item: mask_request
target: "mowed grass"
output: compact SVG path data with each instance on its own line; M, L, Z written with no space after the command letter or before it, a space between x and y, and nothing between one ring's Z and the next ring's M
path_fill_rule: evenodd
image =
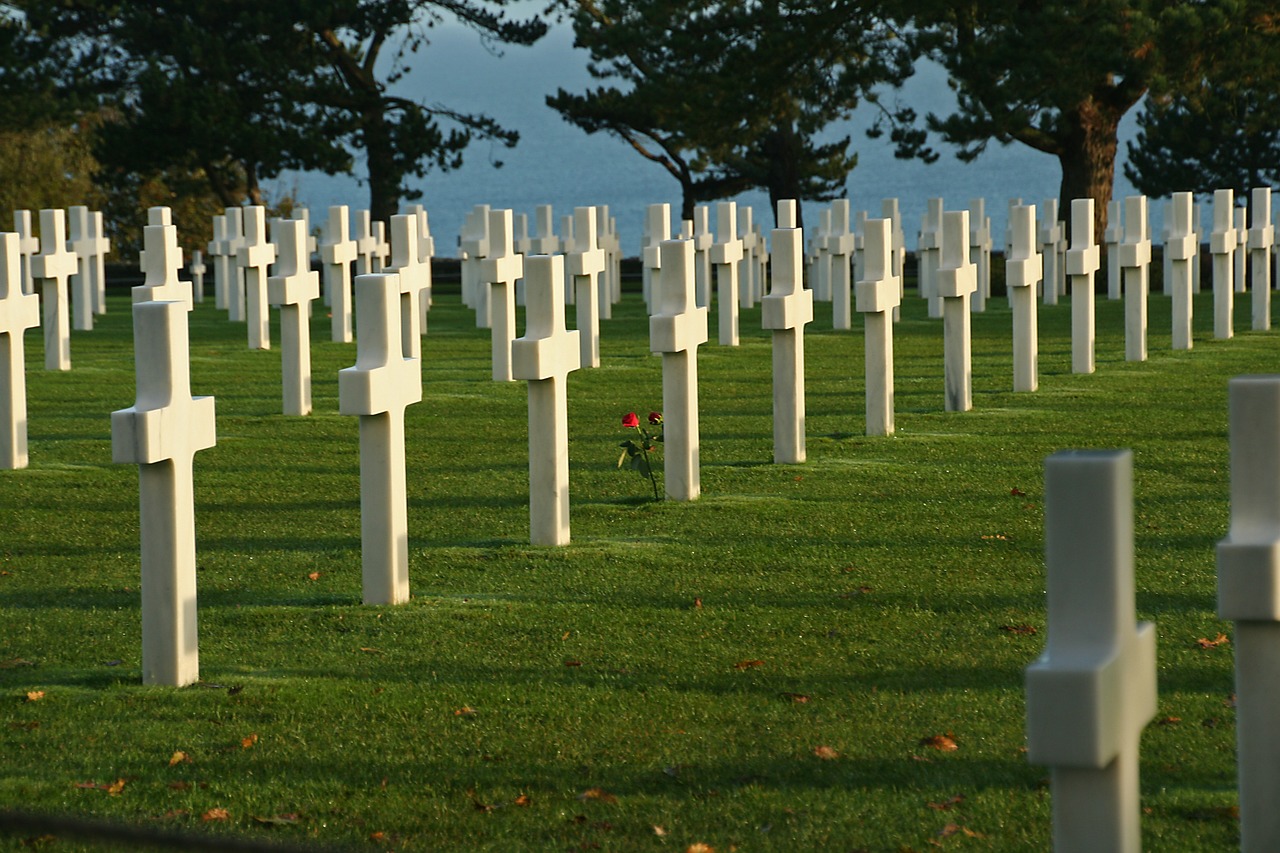
M647 483L615 468L623 414L661 409L661 358L649 354L643 302L632 292L603 325L602 367L569 378L572 545L558 549L528 545L526 386L490 381L490 340L452 291L438 295L423 348L423 403L409 408L407 430L412 602L395 608L361 605L357 419L337 414L337 370L355 363L355 346L330 343L324 308L313 316L314 413L305 419L280 415L280 352L248 352L245 331L206 301L191 314L192 392L216 396L218 444L195 458L201 683L181 690L141 686L137 467L111 464L109 412L134 403L134 372L128 294L113 295L96 331L74 333L70 373L44 372L38 332L27 335L31 468L0 474L0 807L111 820L139 827L368 849L683 850L698 842L719 850L1045 850L1050 842L1048 771L1025 760L1023 669L1044 646L1043 458L1058 449L1129 447L1135 452L1138 616L1158 623L1160 719L1142 737L1143 836L1148 849L1221 851L1236 845L1232 648L1195 643L1232 630L1215 616L1214 544L1228 529L1227 379L1280 366L1276 334L1248 332L1249 297L1238 299L1236 339L1212 341L1212 294L1197 296L1195 351L1170 352L1170 300L1152 296L1149 362L1125 363L1121 303L1098 300L1097 374L1070 374L1070 302L1041 310L1041 390L1013 394L1009 311L1002 297L973 319L973 412L943 412L942 326L910 295L896 329L897 435L865 438L862 319L853 332L833 332L827 304L806 333L808 463L772 464L770 342L757 308L743 312L741 347L707 345L699 349L702 497L694 503L647 502ZM79 850L84 840L23 830L0 836L3 850L39 842Z

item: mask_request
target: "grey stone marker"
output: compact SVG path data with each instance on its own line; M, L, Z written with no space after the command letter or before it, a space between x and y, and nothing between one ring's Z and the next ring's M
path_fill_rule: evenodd
M1249 248L1251 264L1252 328L1261 331L1270 330L1271 253L1274 240L1274 227L1271 220L1271 188L1264 187L1252 189L1252 202L1250 206L1252 220L1249 232Z
M1234 210L1234 191L1230 189L1215 190L1213 208L1213 228L1210 234L1210 250L1213 258L1214 330L1215 338L1225 340L1233 337L1234 315L1234 286L1233 277L1235 269L1234 257L1237 249L1238 237L1235 227Z
M942 240L940 266L937 273L936 292L942 303L944 338L945 410L961 412L969 411L972 407L971 335L969 300L977 286L976 266L968 258L968 210L944 213L942 219Z
M856 247L856 237L851 227L849 199L838 199L832 204L830 229L826 242L826 249L829 260L829 281L833 316L832 329L847 330L852 327L851 315L852 293L852 262Z
M718 312L718 343L724 346L737 346L739 342L738 313L739 308L738 293L739 284L738 277L739 266L744 254L742 239L737 235L736 212L736 202L717 202L716 240L711 249L711 262L715 271Z
M865 391L866 435L892 435L895 430L893 332L892 314L901 301L900 276L894 272L893 223L891 219L867 219L864 241L864 266L862 278L856 285L856 308L864 317Z
M781 464L803 463L806 458L804 341L804 326L813 320L813 293L803 287L803 234L797 223L796 201L783 200L778 203L778 228L772 231L773 267L770 292L762 298L762 327L772 330L774 462Z
M268 240L264 206L249 206L244 209L244 243L238 254L239 264L245 275L245 312L248 328L248 348L252 350L270 350L269 310L266 289L269 265L276 263L277 246Z
M1189 350L1193 347L1192 330L1193 301L1193 264L1198 265L1198 242L1192 226L1193 195L1187 191L1174 194L1166 210L1171 215L1166 227L1165 255L1169 260L1170 279L1169 290L1172 297L1172 348L1176 350Z
M343 204L329 207L329 214L322 241L319 246L322 264L326 302L331 306L331 338L333 342L348 343L353 340L352 297L352 263L357 259L357 243L349 237L349 222L348 207Z
M1071 206L1073 247L1066 253L1066 273L1070 280L1072 301L1072 368L1074 373L1083 374L1093 373L1095 368L1095 308L1094 277L1100 265L1099 249L1094 240L1094 199L1074 199Z
M1132 196L1125 199L1124 238L1120 246L1120 262L1122 271L1125 318L1125 349L1127 361L1145 361L1147 357L1147 308L1149 281L1149 267L1152 255L1148 219L1147 198L1143 196Z
M580 367L600 367L599 311L597 301L606 297L602 283L606 265L606 253L599 243L595 207L576 207L574 214L573 245L568 248L567 261L568 271L577 294L575 301L575 316L580 345Z
M274 274L267 281L268 301L280 309L282 368L282 407L284 415L305 416L312 411L309 317L310 304L319 297L319 274L311 270L305 220L278 220L273 221L273 229L279 242L280 255Z
M1006 261L1006 287L1009 293L1013 317L1013 388L1015 392L1032 392L1038 389L1038 326L1036 286L1043 278L1042 258L1036 250L1035 205L1020 205L1010 208L1009 219L1010 245Z
M207 253L212 265L214 276L214 307L219 310L228 310L228 282L234 262L228 253L226 246L228 239L228 221L226 215L217 215L212 218L212 238L207 245Z

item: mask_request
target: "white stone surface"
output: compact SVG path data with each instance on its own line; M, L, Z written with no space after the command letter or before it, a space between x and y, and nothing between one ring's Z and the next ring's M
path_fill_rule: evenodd
M489 213L489 242L490 256L482 262L481 278L489 292L488 301L490 316L492 355L492 377L494 381L513 381L511 343L515 339L516 315L514 299L515 282L524 276L524 257L514 251L512 211L498 210Z
M355 271L356 275L373 274L373 258L376 240L372 228L371 214L369 210L356 210L355 217L356 267Z
M970 256L977 268L978 283L970 308L975 313L983 313L986 309L986 302L990 295L991 278L990 273L991 245L990 222L985 213L985 198L974 198L969 201L970 225L969 237L970 249Z
M758 284L756 280L758 269L756 254L758 250L752 208L744 205L737 210L737 217L739 230L738 234L742 241L743 256L739 264L738 287L739 309L749 309L754 307L758 290Z
M267 281L268 298L271 305L280 308L282 368L282 407L284 415L305 416L312 411L310 336L309 329L310 303L319 298L319 275L311 269L305 220L273 220L272 227L279 244L279 256L274 273Z
M1043 265L1042 297L1044 305L1056 305L1058 301L1057 281L1059 274L1057 245L1062 236L1058 221L1059 211L1059 204L1057 199L1047 199L1041 209L1042 216L1039 228L1039 239Z
M238 259L245 276L245 313L248 326L248 348L252 350L270 350L269 310L266 289L269 265L276 263L277 248L268 238L264 206L250 206L243 209L244 244L239 250Z
M600 279L600 288L597 305L599 319L603 320L612 319L612 306L620 296L619 274L616 240L616 233L611 233L611 225L607 205L596 206L596 229L598 242L605 255L605 270Z
M143 232L144 246L141 258L144 281L142 285L131 288L131 302L136 303L151 301L181 301L189 310L193 310L193 288L191 283L180 280L180 271L183 266L183 251L179 245L176 225L146 225Z
M489 287L483 280L483 266L491 251L490 229L490 209L488 205L476 205L465 219L461 239L461 246L464 256L461 267L463 298L465 304L476 312L476 328L490 328Z
M234 322L245 322L247 317L246 306L246 275L239 252L246 246L244 227L244 207L227 207L224 212L227 224L227 236L223 251L230 256L230 260L227 299L228 320Z
M1094 286L1095 274L1100 267L1100 252L1094 238L1094 199L1073 199L1071 206L1071 224L1072 246L1066 253L1065 264L1071 290L1072 314L1072 372L1079 374L1089 374L1095 371L1095 299Z
M330 206L323 238L319 245L323 273L326 301L331 310L331 338L333 342L348 343L353 340L352 287L352 264L357 260L357 242L349 237L349 211L346 205Z
M355 281L357 344L357 364L339 371L339 413L359 416L362 566L363 601L367 604L400 604L408 601L410 593L408 563L407 484L405 454L405 411L407 406L422 401L421 359L405 355L401 324L401 285L396 274L358 275Z
M709 307L711 303L711 271L710 250L716 239L710 224L710 205L704 204L695 206L693 225L693 236L695 252L695 298L698 307Z
M580 347L580 367L600 367L599 308L597 302L604 297L603 279L607 263L606 252L599 244L596 209L592 207L577 207L574 214L573 245L569 248L566 259L568 274L577 293L574 301L576 308L575 314Z
M918 289L920 297L927 300L929 318L943 317L942 301L937 294L937 280L943 236L942 229L944 207L942 198L930 198L927 202L926 212L923 217L917 245L918 271Z
M391 217L391 254L389 262L383 269L398 274L402 302L400 314L404 352L411 358L419 358L421 351L421 301L429 298L430 276L430 260L424 261L419 250L420 225L416 214L398 214Z
M1214 335L1216 339L1226 340L1233 337L1235 285L1234 281L1235 259L1238 243L1238 235L1235 229L1234 206L1234 191L1230 189L1215 190L1212 212L1213 226L1210 236L1210 250L1212 258L1214 305Z
M943 213L940 263L936 280L936 292L943 304L944 340L945 410L961 412L972 409L971 333L969 301L977 286L977 269L968 256L968 210Z
M642 254L642 290L647 312L651 314L655 312L654 301L654 293L661 275L661 244L670 239L670 204L648 204L645 215Z
M831 233L832 210L828 206L818 212L818 226L814 235L815 256L812 275L812 286L816 301L831 303L831 261L827 241Z
M716 241L711 248L710 255L716 281L718 313L718 344L725 346L739 346L739 326L738 271L744 254L742 241L737 232L736 213L736 202L717 202L716 211Z
M1191 350L1193 345L1192 332L1193 304L1193 265L1198 265L1198 241L1193 228L1193 195L1189 192L1175 192L1166 210L1172 214L1166 224L1167 235L1165 246L1165 251L1170 271L1169 291L1172 298L1172 348L1176 350Z
M145 301L132 303L137 391L135 406L111 414L113 462L139 465L142 626L142 683L182 687L199 679L197 616L195 518L192 468L194 454L216 444L214 397L191 397L187 304L180 301Z
M1123 236L1119 249L1122 274L1125 321L1125 352L1127 361L1145 361L1147 357L1147 309L1149 282L1149 270L1152 254L1148 217L1148 199L1144 196L1126 196Z
M29 463L26 396L24 331L39 326L39 296L24 292L19 234L0 232L0 469L18 469L27 467Z
M895 430L893 334L892 314L901 301L900 275L893 273L893 221L886 219L868 219L864 239L864 266L861 280L856 283L856 309L864 315L865 384L866 388L865 414L867 435L892 435Z
M31 210L20 209L14 211L14 229L19 237L20 266L22 273L23 282L22 286L25 293L32 294L36 293L30 266L30 259L40 251L40 241L33 231Z
M890 272L898 278L900 305L893 307L893 318L895 322L900 321L901 311L901 299L905 298L905 278L904 274L906 250L905 236L898 198L882 199L882 218L889 220L892 224L891 268Z
M1107 226L1104 233L1104 239L1107 261L1107 291L1108 299L1113 301L1121 299L1121 275L1119 246L1123 236L1123 202L1119 199L1113 199L1108 202L1108 215Z
M826 243L826 249L829 259L829 278L832 308L832 329L847 330L852 327L851 312L853 298L852 287L852 266L856 240L851 227L849 199L837 199L832 203L830 229Z
M1006 258L1005 275L1013 316L1013 391L1018 392L1032 392L1038 389L1038 326L1036 286L1043 280L1042 258L1036 249L1036 222L1034 205L1019 205L1010 208L1009 215L1010 246Z
M374 271L380 272L386 269L391 261L391 248L388 237L387 223L380 221L373 221L372 228L374 238L372 259Z
M91 269L93 263L94 243L91 238L91 216L87 206L71 206L67 212L68 235L66 248L76 256L76 270L70 278L72 325L74 330L93 330L95 290Z
M214 276L214 296L215 308L219 310L227 310L228 306L229 278L232 274L234 259L229 256L226 247L228 239L228 221L226 215L217 215L212 218L212 238L206 246L208 256L212 264Z
M700 493L700 447L698 407L697 347L708 340L708 309L695 306L692 241L666 241L662 246L661 275L655 295L655 312L650 318L650 351L663 354L664 484L666 495L671 499L685 501L696 499Z
M435 242L431 234L428 213L422 205L413 205L413 212L417 219L418 227L418 244L421 281L418 300L419 322L419 335L427 335L429 312L433 302L433 284L432 263L435 256Z
M568 425L566 381L568 373L580 367L580 333L565 328L564 259L561 255L534 255L524 260L527 306L525 335L511 343L514 378L528 381L529 402L528 427L530 500L530 538L533 545L565 546L570 542ZM594 225L594 211L590 208L578 208L589 222Z
M1051 767L1053 849L1059 853L1141 853L1138 747L1141 731L1156 713L1156 631L1152 622L1135 623L1132 453L1125 451L1065 451L1050 456L1045 463L1045 543L1047 578L1048 633L1044 654L1026 668L1028 760Z
M797 204L793 199L778 202L778 227L772 231L773 258L771 290L762 300L762 327L772 330L774 463L795 464L805 462L806 456L804 326L813 321L813 295L803 284L803 234L797 223Z
M192 256L187 267L192 276L192 291L194 302L201 304L204 300L204 280L207 270L201 250L197 249L192 251Z
M103 212L93 210L90 214L90 226L89 239L92 248L90 272L94 297L94 310L96 314L102 315L106 313L106 291L105 258L111 249L111 243L105 232Z
M1218 616L1234 622L1237 765L1240 817L1240 849L1246 853L1269 853L1280 848L1280 809L1275 808L1280 791L1280 553L1280 376L1240 376L1229 382L1230 524L1228 534L1217 546Z
M76 256L67 250L64 210L43 209L39 212L40 224L40 253L31 257L30 264L33 281L40 291L43 305L43 318L45 365L46 370L66 371L71 369L70 350L70 315L68 287L69 278L77 271Z
M1271 293L1271 255L1274 242L1274 228L1271 217L1271 187L1253 188L1250 207L1251 225L1248 232L1248 244L1251 264L1252 328L1259 331L1269 330L1271 325L1270 311Z
M1234 223L1237 235L1237 247L1235 259L1234 289L1236 293L1243 293L1247 291L1248 275L1247 277L1248 245L1249 234L1247 224L1247 211L1245 207L1238 207L1234 214Z

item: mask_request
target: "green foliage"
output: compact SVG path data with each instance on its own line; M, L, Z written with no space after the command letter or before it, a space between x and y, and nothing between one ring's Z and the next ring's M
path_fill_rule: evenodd
M70 127L54 124L25 130L15 129L0 131L0 211L23 209L35 211L47 208L62 208L82 204L96 205L100 199L93 180L99 166L92 153L88 130L82 126Z
M662 381L642 301L632 292L603 325L602 368L571 373L568 398L573 544L563 548L529 547L524 427L528 400L522 384L489 381L490 337L453 293L439 288L426 339L423 401L406 412L411 602L394 608L361 606L357 419L337 415L337 370L355 363L355 345L331 343L323 309L313 316L314 415L299 419L279 415L279 352L246 350L243 330L206 302L191 312L192 392L216 396L218 445L195 457L201 682L181 691L140 686L137 468L111 463L109 412L134 403L129 295L115 293L93 332L74 332L72 371L43 373L37 334L28 334L31 468L0 475L0 807L114 820L142 830L373 849L538 851L574 848L680 851L702 842L718 850L955 850L1044 851L1050 847L1051 802L1044 769L1026 763L1023 669L1044 648L1043 457L1063 447L1134 449L1137 616L1157 622L1161 723L1141 738L1144 848L1212 853L1237 847L1232 647L1197 644L1233 629L1216 617L1213 545L1228 529L1227 378L1274 370L1276 333L1248 332L1248 294L1240 295L1236 339L1211 339L1212 293L1197 296L1194 352L1169 350L1170 299L1152 294L1150 361L1124 362L1122 303L1097 303L1097 374L1071 374L1069 305L1040 311L1041 390L1011 393L1010 311L997 299L973 319L974 412L944 413L941 329L912 295L894 328L898 434L876 439L862 435L862 332L833 332L825 315L806 330L808 463L771 464L771 347L757 307L743 312L741 346L699 348L702 498L690 503L638 501L608 454L625 399L658 399ZM22 851L35 832L0 837L0 849ZM86 849L61 835L49 850ZM958 824L984 837L942 835Z
M691 218L694 204L758 187L769 191L771 202L786 198L826 200L840 194L857 158L848 151L849 137L820 143L820 135L831 123L845 120L863 99L879 103L871 88L887 83L896 85L910 73L911 52L871 4L835 4L797 0L727 0L720 2L683 1L569 0L577 46L589 50L593 78L614 83L578 95L561 90L546 100L568 120L589 133L606 131L619 137L646 158L661 165L682 185L682 218Z

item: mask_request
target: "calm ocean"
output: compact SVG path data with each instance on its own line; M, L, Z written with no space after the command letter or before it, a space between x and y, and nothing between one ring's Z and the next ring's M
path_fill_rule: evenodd
M621 141L603 134L586 135L545 105L545 97L560 88L582 92L592 83L586 71L586 53L572 47L572 34L566 26L555 27L540 43L528 48L507 48L501 57L488 51L476 34L453 23L431 29L432 43L409 62L413 69L396 88L402 94L458 110L484 112L522 135L514 150L487 143L474 144L466 153L464 167L452 173L430 173L421 184L438 254L453 254L464 216L476 203L528 213L531 225L536 205L553 204L557 223L577 205L607 204L616 218L626 254L638 254L643 213L647 204L669 202L679 211L679 185L662 168L642 158ZM998 246L1005 223L1007 199L1017 197L1038 205L1057 196L1060 178L1056 160L1019 144L1002 147L994 143L975 163L959 163L950 147L937 145L943 155L933 165L895 159L887 141L866 139L864 131L873 117L862 109L838 134L849 134L860 161L846 184L854 210L865 209L878 217L881 198L898 197L911 247L929 197L944 197L947 209L965 208L972 198L984 197ZM368 190L359 179L360 164L355 178L300 173L286 175L272 188L277 192L296 192L318 221L330 204L368 207ZM945 111L953 100L941 70L932 66L920 70L899 95L920 113ZM768 230L773 224L764 192L751 192L736 199L755 208L756 219ZM1117 177L1116 197L1135 193L1125 178ZM806 204L807 226L814 227L817 203ZM1135 132L1132 113L1122 128L1122 140ZM1159 225L1158 205L1152 205L1153 228Z

